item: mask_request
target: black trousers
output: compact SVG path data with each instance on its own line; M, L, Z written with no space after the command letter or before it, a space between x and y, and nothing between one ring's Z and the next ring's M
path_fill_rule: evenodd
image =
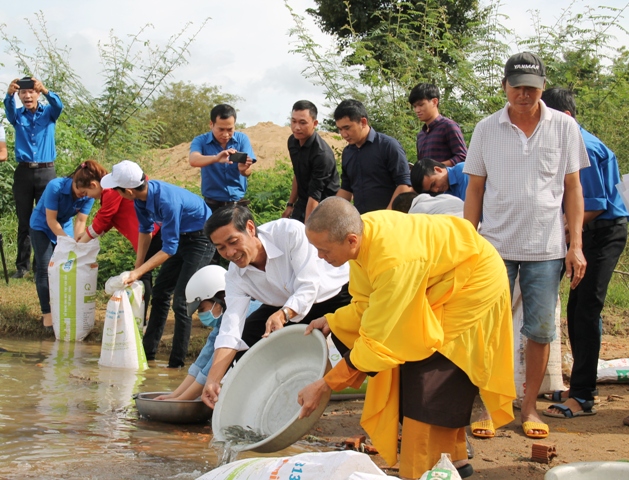
M260 340L266 329L266 322L271 315L279 310L283 305L276 306L263 304L247 318L241 339L250 347L251 347ZM351 302L351 297L348 292L348 286L346 283L337 295L329 299L319 303L313 304L308 314L299 323L307 325L312 321L325 315L326 314L335 312L337 309L347 305ZM248 351L239 351L236 356L237 360ZM286 327L297 324L297 323L289 322Z
M577 287L570 291L567 308L568 333L574 361L570 383L570 396L586 400L593 400L593 391L596 387L597 366L601 343L602 327L601 311L604 305L608 286L614 269L626 243L627 237L627 224L623 224L583 231L583 251L587 264L585 275Z
M171 303L175 318L175 325L171 351L169 359L169 367L177 368L184 365L187 353L191 330L192 320L187 313L187 307L185 295L185 288L190 278L199 269L209 264L215 248L201 231L194 234L180 234L178 251L162 264L155 281L148 324L143 340L143 346L148 360L154 359L163 333Z
M144 300L145 304L143 324L146 325L147 312L151 303L153 283L153 270L145 273L140 279L144 286ZM152 238L144 260L145 262L161 250L162 246L161 235L161 229Z
M30 219L34 205L38 202L44 191L46 186L52 179L56 178L56 172L54 167L31 169L26 163L18 162L18 165L14 173L13 194L16 206L16 212L18 221L17 240L17 249L16 266L17 270L30 270L31 266L31 242L29 232L29 227Z

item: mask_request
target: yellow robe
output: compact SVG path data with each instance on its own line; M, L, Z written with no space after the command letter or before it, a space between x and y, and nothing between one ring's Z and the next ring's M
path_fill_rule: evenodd
M388 210L368 213L362 216L365 225L358 259L350 261L350 304L326 316L331 329L351 349L350 360L362 372L380 372L369 380L361 424L384 459L391 465L397 461L399 379L399 365L409 361L422 361L438 351L463 370L477 387L496 427L513 421L512 402L515 398L512 325L509 284L504 263L492 245L479 235L468 221L446 215L409 215Z

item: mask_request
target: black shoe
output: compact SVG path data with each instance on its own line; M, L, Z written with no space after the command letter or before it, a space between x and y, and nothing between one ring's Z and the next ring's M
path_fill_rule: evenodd
M167 368L172 369L176 369L181 368L185 365L183 363L181 364L173 365L169 363L167 367Z
M22 278L26 275L27 271L26 269L18 269L10 278L14 279L18 279Z
M465 478L470 477L474 472L473 466L469 463L461 467L457 468L457 471L462 479Z

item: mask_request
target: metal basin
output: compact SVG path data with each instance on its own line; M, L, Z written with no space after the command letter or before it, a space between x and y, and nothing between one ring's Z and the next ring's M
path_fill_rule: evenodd
M199 399L193 400L184 400L172 401L154 400L154 398L160 395L166 394L171 392L148 392L138 394L135 398L136 406L140 415L145 418L150 420L168 423L181 424L206 423L212 415L212 410Z
M307 336L303 335L307 325L295 325L274 332L269 337L258 342L240 359L223 384L212 418L212 428L215 441L225 441L223 428L236 425L253 430L268 437L257 443L231 446L232 450L251 450L262 453L276 452L289 446L310 431L325 409L330 397L323 398L318 409L305 419L298 419L301 408L297 401L297 394L305 386L321 378L330 368L325 337L318 329Z

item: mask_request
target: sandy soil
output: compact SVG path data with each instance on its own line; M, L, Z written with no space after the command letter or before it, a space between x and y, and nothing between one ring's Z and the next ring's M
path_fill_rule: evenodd
M596 416L565 420L544 417L548 422L552 433L545 440L532 440L523 435L519 418L519 410L515 410L516 420L509 425L498 430L495 439L470 439L476 453L471 462L476 472L473 477L493 480L514 479L543 479L545 473L553 466L580 461L629 460L629 427L622 425L623 418L629 414L629 384L600 384L599 391L601 402ZM363 404L362 400L331 402L311 434L330 444L340 444L348 437L364 434L359 422ZM629 343L625 337L605 336L601 358L626 358L629 354ZM535 442L555 446L558 456L548 465L537 463L531 460L532 446ZM390 469L377 454L371 458L391 475L397 475L397 465ZM545 409L552 403L541 398L538 402L538 409Z
M543 479L545 472L556 465L582 461L629 460L629 427L622 425L623 418L629 415L629 384L599 384L599 396L602 402L597 406L598 412L595 416L566 420L544 417L551 429L549 437L543 440L532 440L523 435L519 418L519 410L515 410L516 420L507 426L498 430L495 439L478 439L470 437L476 455L471 461L476 473L473 477L492 480L517 479ZM328 447L341 448L345 440L353 436L366 434L360 426L360 417L363 406L363 400L348 400L344 401L332 401L315 427L304 440L316 442L312 450L318 449L316 444L323 444ZM629 358L629 339L624 336L604 335L601 353L602 359ZM532 446L535 442L555 446L558 456L548 465L536 463L531 460ZM397 475L397 466L388 468L381 457L373 455L372 460L391 475ZM538 410L547 408L552 402L542 399L538 401ZM202 335L207 331L195 325L193 335ZM168 325L164 339L168 339L173 327ZM616 318L606 318L606 323L617 322ZM569 348L564 345L563 350Z
M184 143L168 149L156 150L140 162L150 172L153 177L176 183L200 182L200 169L191 167L188 162L190 143ZM290 127L277 125L271 122L262 122L242 130L249 138L257 158L255 169L265 169L272 168L277 160L288 159L287 139L291 134ZM347 143L337 134L326 132L319 132L322 137L338 156Z

